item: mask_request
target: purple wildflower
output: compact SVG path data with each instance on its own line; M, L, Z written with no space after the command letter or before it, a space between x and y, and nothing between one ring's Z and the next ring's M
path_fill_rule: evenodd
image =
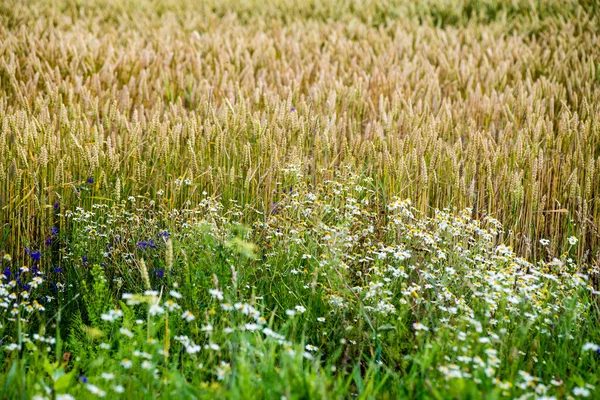
M165 274L163 269L154 269L153 272L159 279L161 279L163 278Z
M156 245L153 239L152 239L148 241L143 241L137 242L137 245L140 250L142 250L148 248L156 249Z
M37 250L33 251L28 248L26 248L25 251L34 261L35 262L36 262L40 261L41 257L41 252Z

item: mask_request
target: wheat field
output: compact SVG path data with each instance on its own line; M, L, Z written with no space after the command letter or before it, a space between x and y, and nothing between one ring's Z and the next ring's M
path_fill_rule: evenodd
M349 0L199 1L186 0L6 1L0 6L0 252L3 256L0 321L3 398L161 397L302 398L542 398L598 395L594 371L598 364L598 277L600 258L600 58L598 5L592 1L458 0ZM128 353L127 337L139 345L137 356ZM472 340L473 345L462 353L456 347Z

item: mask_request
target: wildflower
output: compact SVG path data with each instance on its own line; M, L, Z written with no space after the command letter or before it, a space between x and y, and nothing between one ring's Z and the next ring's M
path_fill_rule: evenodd
M148 249L146 248L156 249L157 247L153 239L152 239L148 241L143 241L137 242L137 247L141 250Z
M539 242L542 246L548 246L550 244L550 240L546 239L540 239Z
M313 352L318 350L318 347L308 344L305 347L307 351L309 351Z
M148 359L148 360L152 359L152 355L148 353L139 351L140 350L135 350L133 353L134 357L140 357Z
M134 334L129 330L125 328L121 328L120 327L119 332L125 336L130 337L128 338L133 338Z
M125 359L120 362L122 363L120 363L123 368L127 369L131 368L133 364L131 360L127 359Z
M429 331L429 328L421 323L419 322L417 322L413 324L413 328L417 331Z
M151 316L160 315L164 313L164 308L157 304L152 304L149 309L149 313Z
M596 344L589 342L588 342L584 344L582 348L583 351L590 351L588 350L596 351L600 350L600 346Z
M3 256L3 260L7 262L10 262L12 259L11 255L7 253L6 252Z
M287 310L286 311L286 315L291 316L289 317L294 317L296 315L296 311L289 309Z
M568 238L568 241L571 246L573 246L577 244L578 240L575 236L572 236ZM585 397L587 397L586 395Z
M146 370L150 370L152 368L152 364L148 361L144 361L141 363L141 367Z
M106 392L105 392L96 386L91 384L87 384L86 387L91 393L96 395L99 397L104 397L106 394Z
M223 294L223 292L217 289L209 289L209 293L211 296L212 297L217 299L220 301L222 301L224 297Z
M10 351L14 351L18 349L19 347L19 345L15 343L12 343L5 346L3 347L7 350Z
M165 273L163 269L154 269L153 272L157 277L158 279L162 279L164 277Z
M140 304L140 300L130 293L125 293L122 295L122 299L125 300L126 300L127 305L135 305Z
M576 396L585 397L589 397L591 393L590 390L584 387L575 387L573 390L573 394Z
M170 299L164 303L166 308L170 311L174 311L175 309L180 308L180 306L172 300Z
M248 331L252 332L260 328L260 325L259 325L255 323L248 323L244 325L244 329Z
M210 344L206 345L205 346L206 349L210 349L214 351L218 351L220 350L220 346L214 343L208 343Z
M217 369L217 379L220 381L224 380L231 370L231 368L230 364L222 361L220 365Z
M174 297L178 299L181 299L182 297L182 295L176 291L174 290L172 290L168 293L173 297Z
M195 320L195 317L190 311L186 310L180 317L188 322L192 322L191 321Z
M114 379L115 377L114 373L104 373L104 371L101 375L103 379L109 381Z
M41 253L39 250L33 251L32 251L28 248L25 249L25 250L28 255L35 261L33 262L39 262L41 258Z
M317 321L322 323L326 321L327 320L323 317L319 317L318 316Z
M59 231L58 228L57 228L53 226L52 228L51 226L50 232L52 236L53 236L57 235Z
M120 310L110 310L108 314L101 314L101 319L105 321L112 322L116 321L119 318L123 316L123 312Z
M295 306L295 310L300 313L302 313L306 312L306 308L300 305L296 305L298 306Z
M89 178L85 181L89 184L93 184L94 182L94 178L92 177L87 177Z
M271 329L269 328L264 328L263 331L263 333L267 336L273 337L274 339L281 340L285 339L285 337L277 333Z
M125 390L123 386L119 385L116 385L112 387L112 390L116 392L117 393L124 393Z

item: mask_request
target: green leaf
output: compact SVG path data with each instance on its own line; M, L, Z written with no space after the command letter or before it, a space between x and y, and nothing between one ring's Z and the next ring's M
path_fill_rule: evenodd
M63 374L60 378L56 380L54 384L54 388L55 392L61 392L66 390L70 387L74 377L76 371L74 370L66 374Z

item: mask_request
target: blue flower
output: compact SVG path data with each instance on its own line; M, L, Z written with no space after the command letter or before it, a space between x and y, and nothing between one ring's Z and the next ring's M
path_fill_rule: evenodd
M88 381L87 377L83 375L81 375L80 377L79 375L79 380L83 383L87 383Z
M57 235L59 231L57 227L51 227L50 231L52 236L53 236Z
M279 212L279 210L278 203L273 202L272 201L270 210L272 215L278 214Z
M87 180L88 185L89 184L93 184L94 183L94 179L93 177L89 177Z
M35 262L36 262L40 261L41 257L41 252L37 250L33 251L32 251L28 248L26 248L25 251L34 261Z
M168 231L166 230L164 231L159 233L158 236L158 237L162 237L166 239L169 239L170 235Z
M159 279L161 279L163 278L165 274L163 269L154 269L153 272Z
M3 271L2 273L8 278L10 278L11 274L11 270L10 267L6 267Z
M57 273L62 273L63 271L63 269L61 267L57 266L54 267L54 272Z
M84 255L83 257L82 255L81 261L82 259L82 264L86 265L88 261L88 257Z
M53 242L53 237L48 237L45 241L45 246L50 246Z
M54 210L57 211L60 209L60 205L58 201L56 201L54 205Z
M156 249L156 245L153 239L152 239L148 241L143 241L137 242L137 245L140 250L142 250L148 248Z

